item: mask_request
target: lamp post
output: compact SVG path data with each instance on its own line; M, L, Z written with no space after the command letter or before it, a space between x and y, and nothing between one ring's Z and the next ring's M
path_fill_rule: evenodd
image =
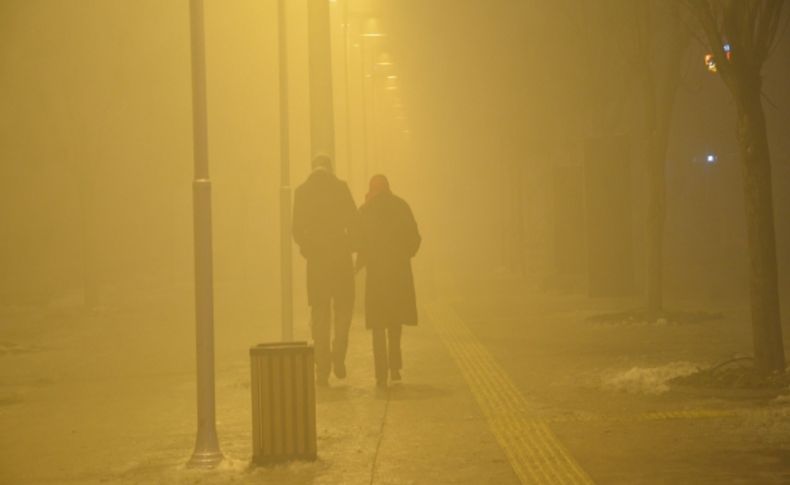
M350 186L355 187L355 181L353 161L352 130L352 104L350 94L351 70L351 52L350 29L349 0L344 0L342 8L342 32L343 46L344 68L344 87L345 109L345 140L347 163L347 178Z
M213 279L211 201L211 188L208 165L205 50L204 39L204 17L203 0L190 0L193 125L193 147L194 169L193 194L194 226L195 286L197 377L197 412L198 428L194 452L188 463L189 467L212 468L224 458L219 448L216 430L215 419L213 308Z
M397 76L393 75L394 65L388 52L382 52L377 56L373 69L372 119L371 123L373 146L373 156L375 164L375 171L380 172L387 166L385 158L389 153L387 142L389 141L387 137L386 124L387 119L385 115L387 95L392 94L397 90Z
M285 8L285 0L278 0L279 82L280 141L281 183L280 191L281 281L281 335L282 341L293 341L293 281L291 226L291 210L290 161L288 79L287 24L287 20Z
M364 162L364 180L367 181L370 175L370 169L371 159L374 155L375 119L375 80L373 70L374 51L375 47L374 43L386 36L381 29L377 18L373 17L366 20L362 34L362 50L361 55L362 61L363 87L362 94L363 118Z
M329 5L326 0L308 0L308 39L309 73L310 119L310 146L311 160L317 155L321 154L326 155L335 163L334 102L333 95L331 34Z

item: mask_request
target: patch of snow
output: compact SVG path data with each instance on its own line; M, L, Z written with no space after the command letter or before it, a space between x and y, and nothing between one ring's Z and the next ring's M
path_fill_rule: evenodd
M673 378L688 375L698 371L700 367L696 364L684 360L657 367L633 367L628 370L614 373L603 377L601 386L604 390L626 392L635 394L658 395L670 390L667 381Z

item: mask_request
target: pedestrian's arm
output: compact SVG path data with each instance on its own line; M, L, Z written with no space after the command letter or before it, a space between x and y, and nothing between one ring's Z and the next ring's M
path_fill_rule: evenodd
M363 269L366 265L366 262L365 257L363 252L358 252L355 260L354 269L355 273L357 273Z
M360 239L361 237L360 228L359 213L348 185L344 183L343 207L346 229L350 242L352 251L355 252L359 251L361 243Z
M306 218L304 202L298 189L295 193L294 198L292 224L292 232L293 238L297 245L299 246L301 254L306 257L309 252L308 233L306 226Z
M405 216L407 237L406 239L408 246L407 248L409 256L412 257L418 252L421 244L421 236L419 232L417 224L411 209L407 204L406 206L406 218Z

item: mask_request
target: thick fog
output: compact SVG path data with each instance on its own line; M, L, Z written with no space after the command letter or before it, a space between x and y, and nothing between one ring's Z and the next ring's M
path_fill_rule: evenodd
M387 4L382 21L387 37L349 41L349 75L361 74L359 55L363 48L390 53L399 89L390 93L377 78L373 145L367 164L360 140L359 75L345 86L343 66L336 66L337 174L350 182L357 203L363 202L367 177L378 171L390 176L394 191L411 201L427 243L418 265L474 272L517 269L522 260L529 277L551 274L560 263L554 251L553 170L566 165L583 178L583 140L606 128L589 117L614 84L622 105L615 130L630 137L629 177L612 183L629 185L637 292L642 271L646 197L639 95L632 80L650 59L626 59L630 45L602 54L603 34L575 28L582 15L568 6L505 2L406 2ZM188 22L186 6L176 2L8 2L2 4L3 184L4 236L2 298L8 302L87 301L94 305L178 288L188 300L191 283L191 109ZM277 19L274 2L238 2L206 4L206 28L210 172L213 185L217 320L231 326L222 313L232 307L244 307L256 321L276 320L279 289L279 174ZM693 41L682 65L684 72L675 107L667 161L667 289L680 292L744 294L747 267L733 106L721 82L697 66L704 48ZM305 23L299 21L306 7L298 3L288 6L292 184L297 186L310 170ZM787 92L781 88L787 65L780 51L765 68L768 125L771 133L780 262L787 266L787 201L782 188L788 180L787 144L781 133L787 121ZM714 151L720 161L714 169L706 168L701 158ZM719 271L729 271L730 288L714 288L722 279ZM599 86L594 84L607 67L614 73ZM584 230L578 229L578 249L584 253ZM352 12L350 29L364 29ZM341 61L345 53L341 44L333 49Z
M667 65L677 34L665 28L669 12L660 10L648 21L652 34L645 45L637 8L612 6L618 2L406 0L330 3L335 174L348 183L357 206L363 204L371 175L387 174L393 192L409 202L424 242L413 262L418 303L444 297L442 281L479 282L498 277L538 292L596 296L589 269L607 264L590 249L606 227L621 277L607 297L623 298L628 308L641 306L646 292L649 183L646 108L640 85L645 71ZM81 360L41 360L28 375L56 375L53 380L151 372L191 373L194 369L193 145L189 2L155 0L1 0L0 11L0 297L6 330L0 340L10 342L31 328L14 322L15 315L39 310L33 341L56 331ZM214 287L217 369L245 364L248 346L281 338L280 104L277 1L206 0L205 19L209 167L213 198ZM672 104L658 94L657 111L672 110L667 144L663 284L667 306L717 311L723 304L749 305L749 264L735 105L724 83L704 68L705 45L693 34L677 65L680 81ZM785 32L763 70L763 89L772 167L778 272L784 312L790 311L790 94L788 90L790 37ZM301 185L312 169L307 2L286 2L291 188ZM293 246L293 286L296 338L310 339L304 260ZM606 177L590 172L589 141L615 136L622 164ZM615 214L591 221L592 187L621 201ZM97 322L89 340L68 337L84 329L84 317ZM353 326L360 326L364 294L359 292ZM187 424L193 421L191 401L181 404ZM220 419L250 411L221 409Z

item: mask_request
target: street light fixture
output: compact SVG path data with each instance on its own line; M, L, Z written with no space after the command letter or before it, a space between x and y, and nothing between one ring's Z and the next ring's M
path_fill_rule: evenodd
M388 91L396 91L398 90L398 86L397 77L395 76L388 76L385 80L385 90Z
M382 30L380 26L380 22L378 18L373 17L369 18L365 21L363 32L361 36L365 38L377 38L386 37L386 34Z
M393 67L394 64L391 57L389 53L385 52L381 52L377 58L375 65L378 70L386 71Z

